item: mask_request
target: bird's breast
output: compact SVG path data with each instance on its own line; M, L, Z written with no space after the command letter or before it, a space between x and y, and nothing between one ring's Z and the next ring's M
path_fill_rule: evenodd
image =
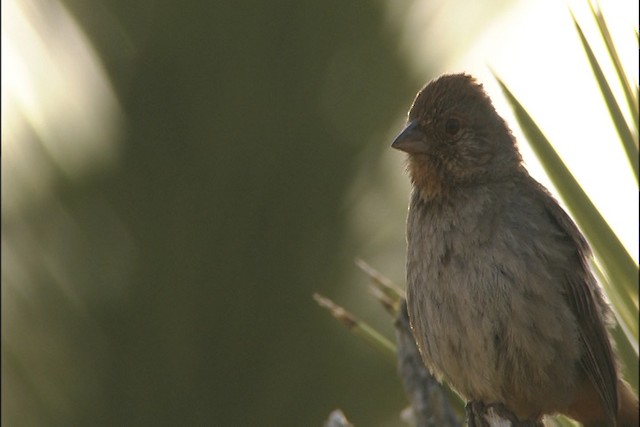
M571 372L562 367L573 366L579 355L574 319L568 314L569 310L556 302L561 300L557 284L550 281L545 271L545 258L534 250L539 245L534 236L527 240L521 230L508 222L508 210L483 211L478 205L459 210L418 204L411 204L407 223L407 304L413 331L424 360L434 373L444 378L466 397L481 400L505 402L511 396L519 396L522 402L531 401L531 389L540 395L554 395L558 402L568 395L565 388L573 381Z

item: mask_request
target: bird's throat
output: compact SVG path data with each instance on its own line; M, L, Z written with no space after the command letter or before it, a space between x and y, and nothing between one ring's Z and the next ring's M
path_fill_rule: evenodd
M436 165L432 164L427 157L422 155L417 156L409 155L407 169L414 187L424 201L430 201L443 196L447 191L447 184L443 178L442 173Z

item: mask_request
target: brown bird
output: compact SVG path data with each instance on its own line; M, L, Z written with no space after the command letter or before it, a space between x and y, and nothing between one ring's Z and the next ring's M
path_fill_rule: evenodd
M545 188L531 177L525 169L513 135L504 120L498 115L483 88L468 74L443 75L428 84L418 93L409 112L407 126L393 142L392 147L408 153L408 171L413 185L407 223L407 301L412 329L425 364L439 378L443 379L470 401L504 405L521 420L540 420L544 414L562 413L588 426L638 426L638 402L626 384L620 380L607 328L613 317L589 266L590 248L575 224Z

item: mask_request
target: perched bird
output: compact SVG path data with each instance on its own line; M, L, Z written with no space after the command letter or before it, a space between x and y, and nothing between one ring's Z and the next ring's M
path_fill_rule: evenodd
M407 301L412 330L424 361L428 368L470 401L504 405L521 420L540 420L544 414L562 413L588 426L638 426L638 402L626 384L618 378L616 363L607 329L613 316L589 267L590 248L575 224L546 189L529 175L524 166L513 135L505 122L497 113L480 83L466 73L441 76L427 84L417 95L408 115L407 125L391 146L408 153L408 170L412 184L407 225Z

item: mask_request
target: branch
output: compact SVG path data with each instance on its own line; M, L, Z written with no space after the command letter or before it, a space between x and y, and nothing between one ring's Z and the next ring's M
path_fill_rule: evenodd
M397 353L399 374L402 380L405 391L410 401L416 427L460 427L460 423L454 412L444 389L426 369L420 356L410 327L405 299L401 304L399 313L395 322L397 346Z

